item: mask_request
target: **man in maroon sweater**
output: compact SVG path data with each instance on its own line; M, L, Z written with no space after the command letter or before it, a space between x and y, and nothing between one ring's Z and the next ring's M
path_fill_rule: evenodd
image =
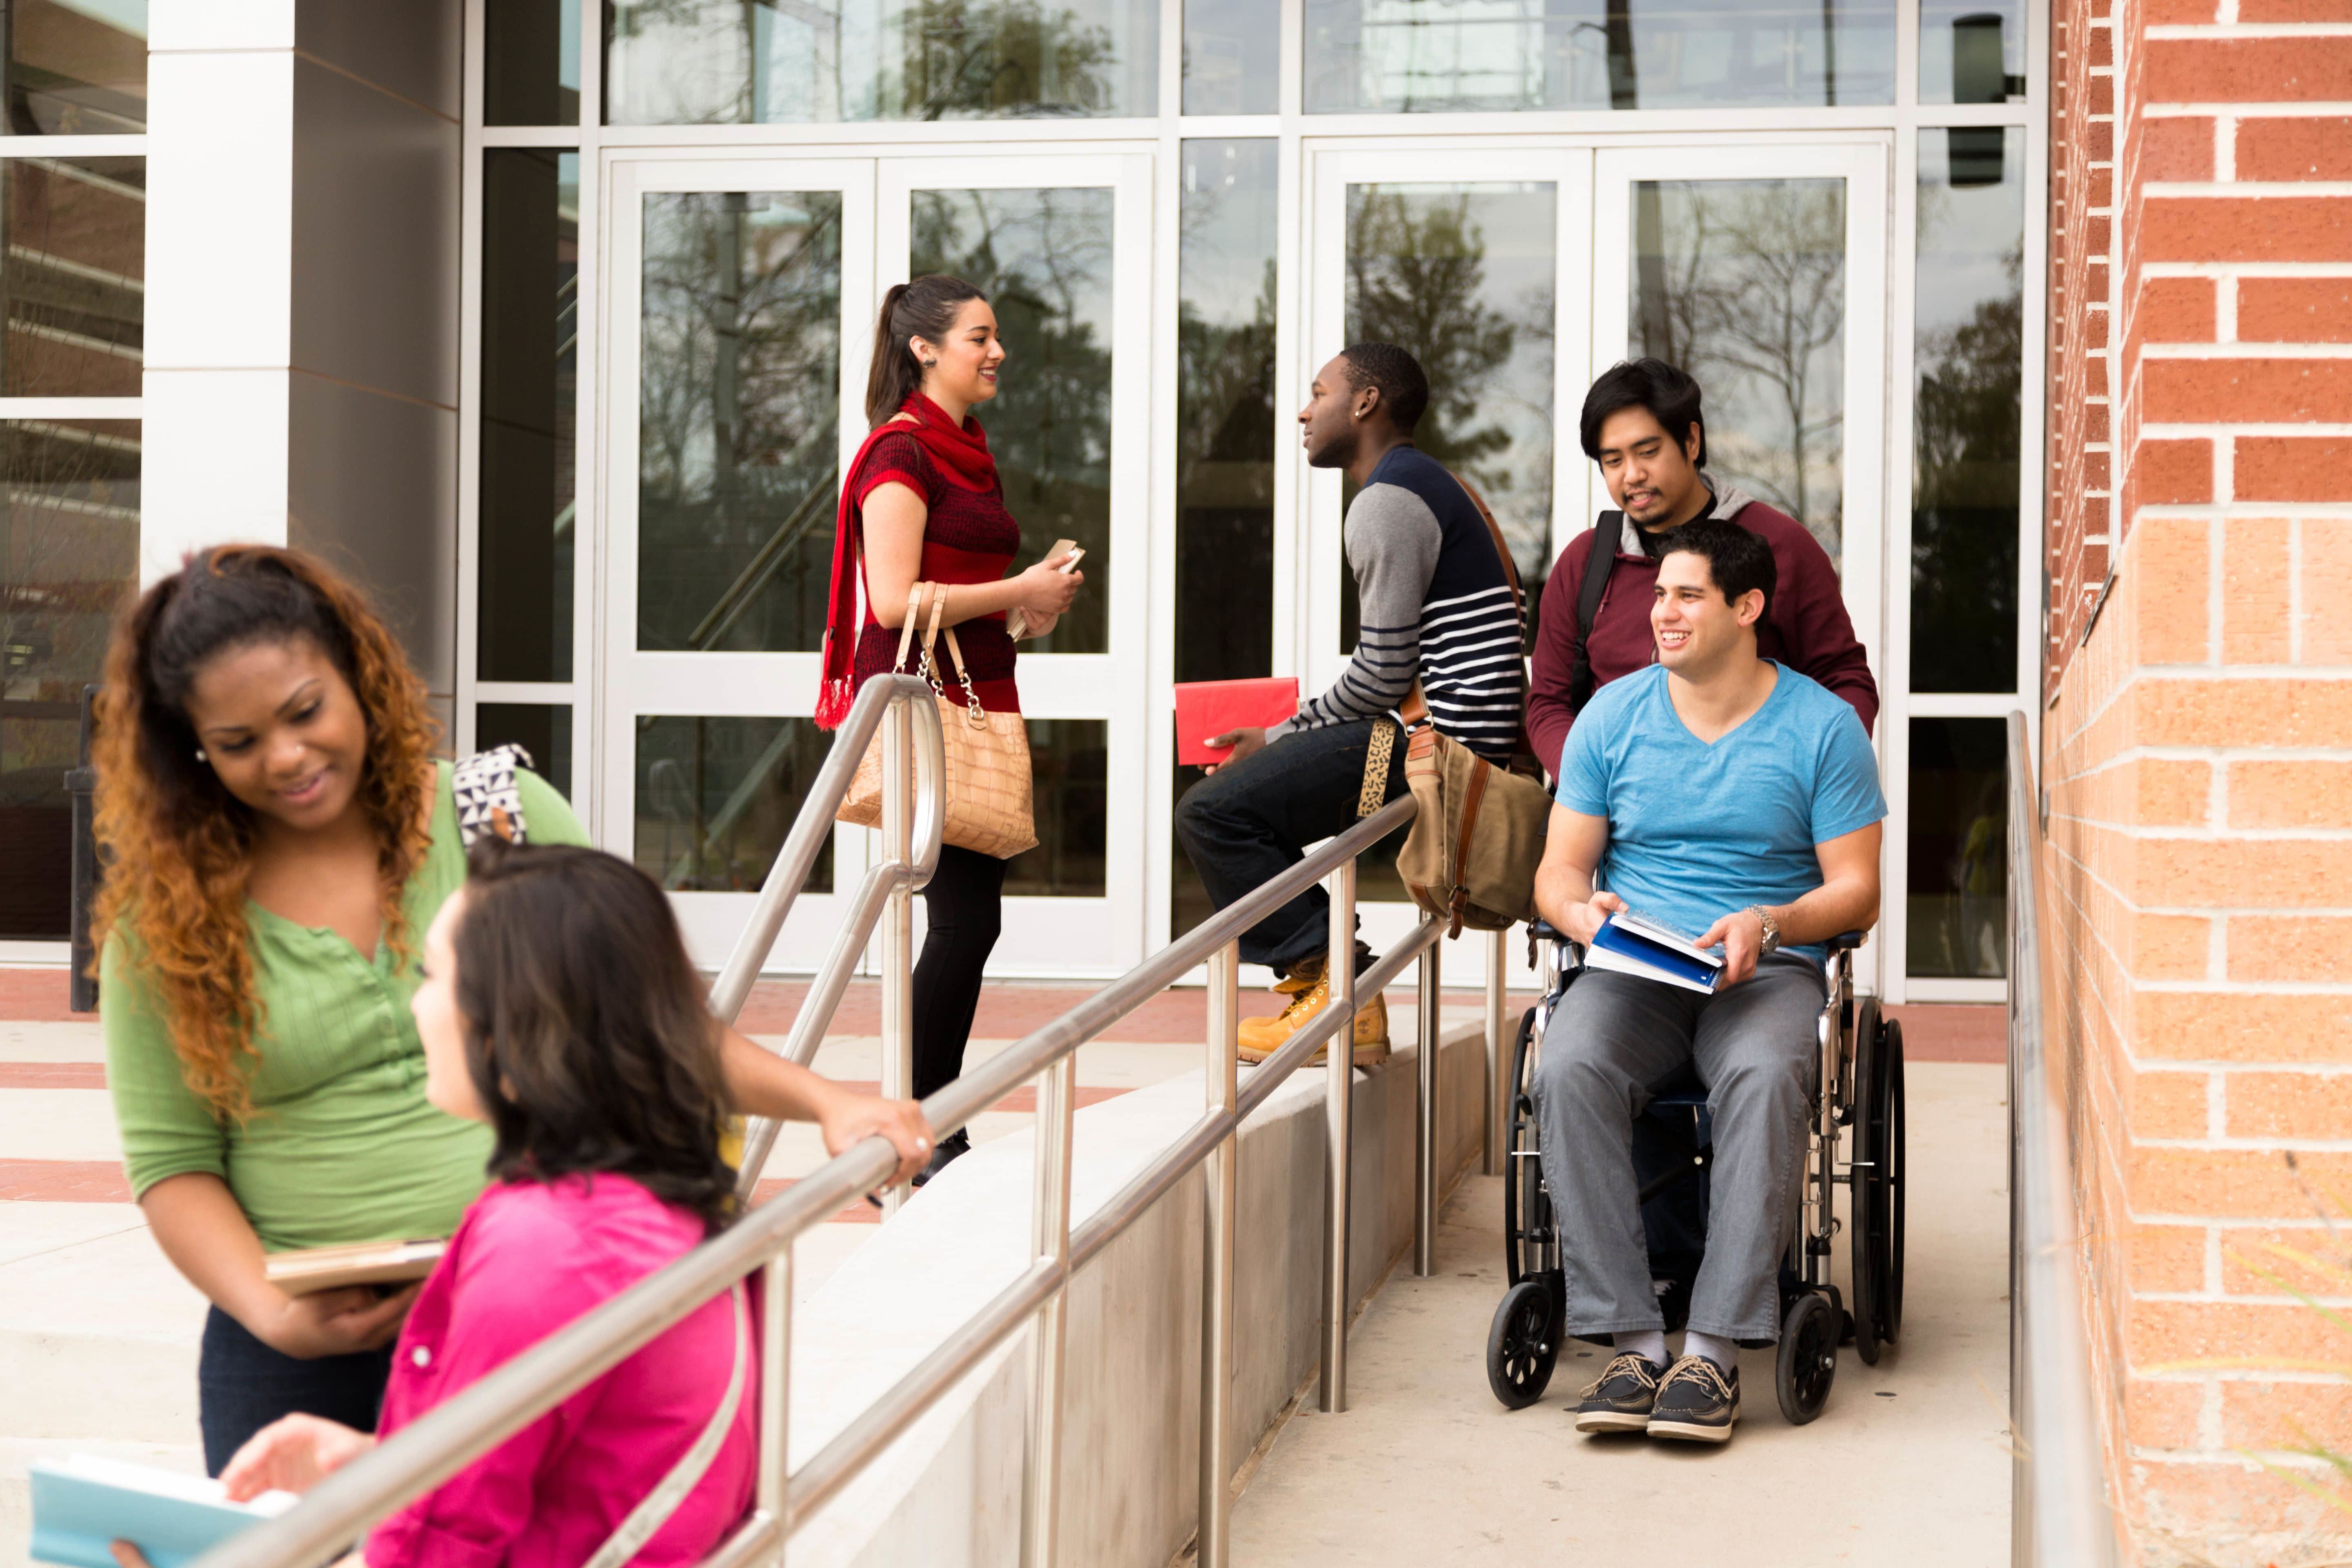
M1554 776L1578 708L1599 686L1655 661L1650 615L1658 567L1654 541L1668 530L1703 515L1731 521L1769 542L1780 581L1766 620L1758 626L1759 652L1802 673L1848 701L1869 731L1878 710L1878 690L1842 598L1837 574L1826 553L1801 522L1733 488L1718 494L1705 474L1706 453L1699 386L1688 374L1655 358L1615 365L1594 383L1583 405L1580 428L1582 448L1597 464L1624 521L1589 639L1579 629L1580 597L1599 529L1580 533L1562 552L1544 588L1528 712L1527 731L1538 759ZM1589 659L1589 680L1579 692L1576 671Z

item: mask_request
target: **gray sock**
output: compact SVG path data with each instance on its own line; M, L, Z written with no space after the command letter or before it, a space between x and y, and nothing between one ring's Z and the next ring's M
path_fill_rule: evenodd
M1718 1338L1696 1331L1687 1331L1685 1336L1683 1354L1686 1356L1703 1356L1726 1373L1736 1369L1738 1363L1738 1344L1733 1341Z
M1671 1361L1664 1333L1658 1331L1633 1331L1612 1334L1614 1351L1620 1353L1632 1352L1639 1355L1654 1366L1666 1366Z

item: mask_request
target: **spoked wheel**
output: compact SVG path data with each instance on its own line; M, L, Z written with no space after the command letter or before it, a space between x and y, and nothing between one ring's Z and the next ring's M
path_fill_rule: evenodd
M1834 1378L1842 1315L1823 1296L1810 1291L1797 1298L1784 1319L1778 1348L1776 1386L1780 1411L1791 1425L1806 1425L1818 1416L1826 1402Z
M1551 1214L1543 1190L1532 1089L1535 1009L1529 1008L1523 1016L1512 1054L1504 1197L1507 1277L1513 1285L1542 1277L1554 1268Z
M1492 1391L1507 1408L1520 1409L1535 1404L1543 1394L1556 1364L1559 1338L1551 1291L1544 1280L1537 1278L1520 1281L1508 1290L1499 1305L1491 1328L1486 1354L1486 1367Z
M1855 1148L1852 1173L1853 1321L1856 1348L1865 1363L1876 1364L1883 1347L1895 1341L1900 1328L1903 1233L1903 1068L1900 1025L1882 1018L1875 1001L1864 1001L1857 1016Z

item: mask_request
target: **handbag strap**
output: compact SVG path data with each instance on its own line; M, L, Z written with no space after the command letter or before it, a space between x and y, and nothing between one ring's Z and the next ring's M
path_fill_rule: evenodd
M750 1320L745 1285L739 1279L731 1294L734 1325L734 1358L729 1383L718 1407L696 1442L586 1563L583 1568L622 1568L665 1525L706 1475L724 1444L742 1399L750 1358Z
M972 689L954 626L942 626L945 584L929 584L934 590L923 645L923 671L941 702L947 701L936 662L936 647L942 632L965 700L967 724L975 729L987 729L986 710L980 705Z

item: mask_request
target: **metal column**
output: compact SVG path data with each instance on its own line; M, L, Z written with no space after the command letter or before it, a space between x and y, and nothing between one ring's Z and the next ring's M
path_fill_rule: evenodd
M1517 933L1515 930L1489 933L1485 1002L1485 1038L1487 1072L1484 1171L1490 1177L1507 1173L1506 1135L1509 1086L1505 1082L1511 1069L1507 1036L1507 942Z
M881 923L880 1092L885 1099L906 1100L911 1093L911 1050L912 885L903 869L912 863L913 781L912 713L906 702L894 702L882 721L882 851L899 870ZM885 1218L893 1217L904 1202L907 1188L894 1184L880 1195Z
M1053 1294L1037 1311L1032 1340L1032 1395L1025 1465L1022 1562L1024 1568L1052 1568L1058 1559L1058 1510L1070 1233L1071 1164L1077 1054L1074 1049L1040 1076L1034 1159L1035 1183L1033 1234L1036 1257L1061 1264L1064 1273Z
M1346 1409L1346 1335L1349 1315L1349 1245L1352 1092L1353 1018L1350 1015L1330 1037L1328 1043L1324 1302L1320 1409L1328 1415ZM1328 1005L1352 1011L1355 968L1356 863L1351 858L1334 868L1329 876Z
M1433 941L1420 954L1417 970L1417 1016L1418 1030L1415 1163L1414 1276L1426 1279L1433 1273L1438 1181L1439 1060L1442 1042L1440 942Z
M1234 1277L1238 1129L1236 1125L1204 1163L1204 1233L1197 1568L1226 1568L1229 1561L1233 1464L1230 1403L1234 1324ZM1232 1114L1237 1109L1238 950L1230 942L1211 958L1208 967L1206 1080L1208 1108Z

